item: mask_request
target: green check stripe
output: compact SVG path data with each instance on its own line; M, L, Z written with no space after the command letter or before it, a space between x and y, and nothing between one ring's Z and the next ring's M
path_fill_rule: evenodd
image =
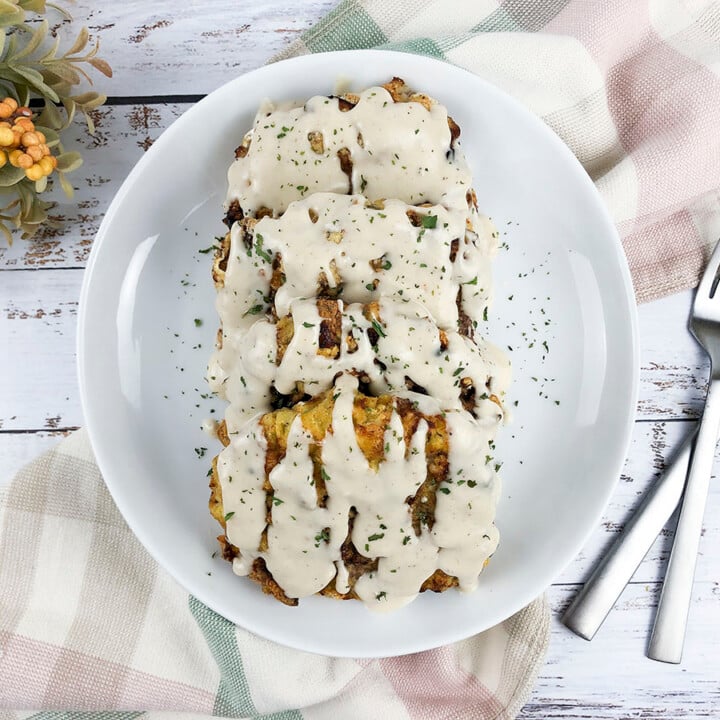
M112 711L97 712L89 711L46 711L31 715L25 720L133 720L143 715L145 712L134 712Z
M333 10L302 36L303 41L312 53L341 50L371 48L382 44L388 40L371 17L362 7L360 3L353 0L347 0Z
M245 675L242 658L237 644L236 629L232 623L211 610L191 595L189 601L189 608L204 636L219 668L221 677L215 700L213 715L225 717L250 717L265 720L302 720L304 716L297 710L290 710L269 714L259 715L253 703L249 684Z
M444 60L445 56L437 43L433 40L429 38L418 38L405 41L392 43L387 43L382 46L385 49L396 50L416 54L424 55Z

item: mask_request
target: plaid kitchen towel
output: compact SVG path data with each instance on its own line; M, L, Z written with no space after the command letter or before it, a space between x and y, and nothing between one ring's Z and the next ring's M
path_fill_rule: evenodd
M284 648L239 629L188 595L149 556L122 519L103 482L84 430L79 430L22 470L0 496L0 720L30 717L40 720L75 720L81 711L93 711L92 720L129 720L138 716L170 718L175 715L268 718L275 720L330 720L385 717L389 720L453 719L502 720L513 718L525 702L545 654L549 632L549 613L544 600L537 600L509 620L471 639L435 650L397 658L377 660L334 659Z
M569 145L595 182L617 226L629 262L638 301L643 302L695 285L713 244L720 239L720 2L711 0L346 0L275 60L309 52L376 47L396 49L438 57L472 71L508 92L539 116Z
M542 598L495 628L466 641L432 651L386 660L331 659L282 648L237 628L187 595L146 553L121 519L99 475L85 433L80 431L24 469L0 498L0 720L31 716L53 720L79 717L77 711L97 711L92 717L114 719L173 715L326 719L365 717L511 719L518 713L528 695L544 656L549 634L549 612ZM720 5L702 0L611 0L602 3L573 0L350 0L342 3L281 56L329 50L383 46L440 57L475 72L509 92L544 119L576 153L605 199L623 240L639 300L648 300L694 284L710 246L720 235Z

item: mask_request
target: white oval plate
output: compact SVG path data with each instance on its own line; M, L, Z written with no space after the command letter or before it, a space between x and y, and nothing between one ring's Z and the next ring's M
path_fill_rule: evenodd
M468 637L507 618L541 593L571 560L597 522L618 477L628 445L634 413L638 374L635 307L630 277L619 239L589 178L564 144L540 121L509 97L468 72L430 58L382 51L349 51L307 56L260 68L221 87L189 110L162 135L129 175L110 207L95 241L84 280L79 319L79 373L85 418L100 469L120 511L151 555L197 598L233 622L257 634L295 648L337 656L389 656L424 650ZM385 615L371 613L360 604L312 596L293 609L274 601L213 554L219 529L208 513L207 469L219 446L201 431L202 418L223 415L222 402L207 397L204 375L217 324L210 271L211 255L197 252L225 232L221 221L227 168L262 99L295 99L334 92L338 80L349 80L352 90L383 82L396 75L445 104L462 129L461 143L473 167L480 208L493 218L508 246L500 251L495 265L496 293L490 337L501 346L511 346L515 377L509 401L515 419L497 438L504 486L497 519L501 542L475 593L426 593L401 611Z

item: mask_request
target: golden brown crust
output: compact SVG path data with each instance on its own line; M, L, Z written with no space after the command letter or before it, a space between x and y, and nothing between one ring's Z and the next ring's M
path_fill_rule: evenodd
M342 326L342 314L339 305L337 301L325 298L319 298L316 302L316 306L321 320L318 335L318 343L317 354L330 359L336 359L340 353L340 349Z
M234 558L239 556L239 550L237 547L230 543L226 535L219 535L217 538L221 548L221 554L224 559L230 562L234 561Z
M276 344L277 348L276 355L276 363L279 364L282 362L286 350L294 336L294 323L291 314L278 319L276 326Z
M263 592L270 595L280 602L290 606L297 606L298 602L297 598L289 598L282 589L276 582L266 567L265 562L262 558L257 558L253 563L248 577L261 586Z
M448 575L441 570L436 570L435 573L426 580L421 587L421 592L428 591L439 592L443 592L453 587L458 587L458 577Z
M221 443L226 447L230 444L230 441L226 423L224 419L218 423L216 430L216 434Z
M220 245L216 250L212 270L212 275L216 289L220 289L224 286L225 276L230 249L231 239L229 231L224 237Z
M214 519L222 526L223 530L226 530L226 525L221 486L217 471L217 456L212 460L212 468L209 485L210 489L209 510Z

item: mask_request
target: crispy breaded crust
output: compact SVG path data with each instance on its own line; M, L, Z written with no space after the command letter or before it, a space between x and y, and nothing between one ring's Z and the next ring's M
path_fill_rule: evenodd
M298 606L298 598L289 598L280 586L276 583L271 574L267 569L265 562L262 558L257 558L253 563L248 577L252 580L260 585L264 593L269 594L277 600L289 606Z

